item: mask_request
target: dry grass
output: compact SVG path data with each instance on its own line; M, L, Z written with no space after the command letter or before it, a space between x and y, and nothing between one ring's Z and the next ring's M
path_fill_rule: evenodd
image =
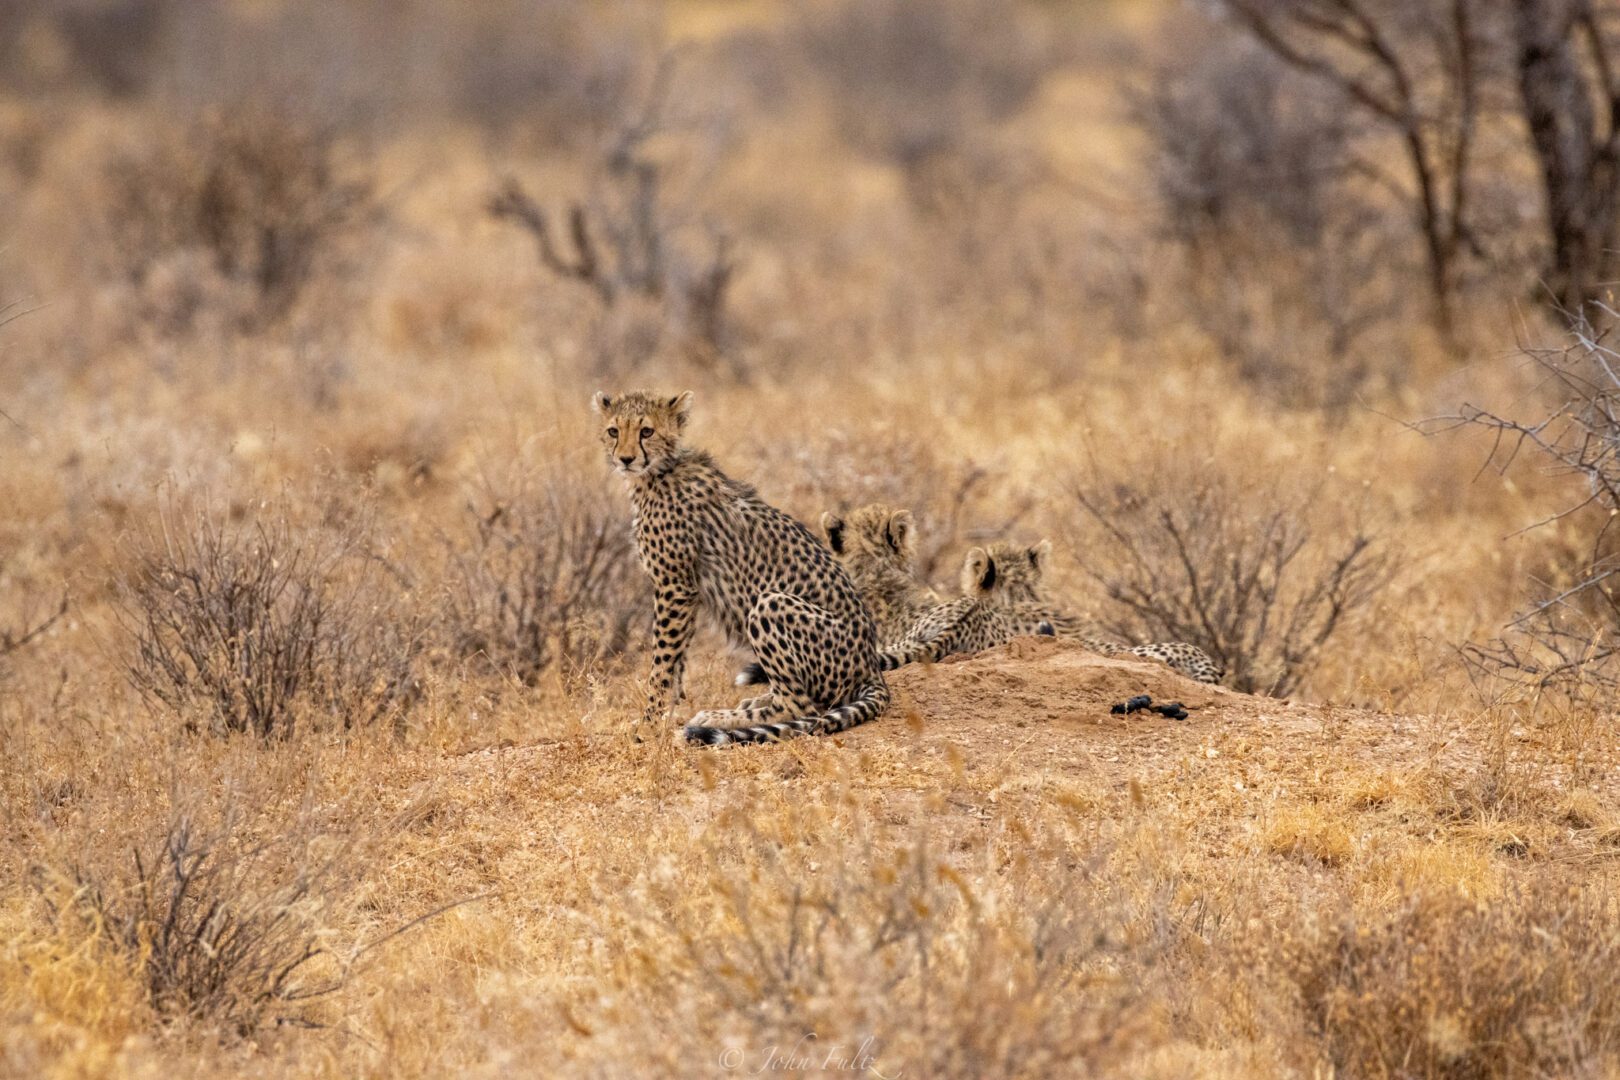
M767 1067L914 1076L1614 1075L1620 751L1609 700L1471 683L1458 648L1496 636L1538 573L1591 549L1582 519L1518 532L1581 496L1525 461L1491 472L1481 431L1424 439L1401 422L1471 405L1508 416L1537 392L1505 353L1542 326L1501 317L1530 286L1469 299L1469 356L1436 345L1405 261L1362 250L1343 272L1361 326L1336 354L1321 311L1279 307L1323 254L1228 221L1202 279L1159 217L1148 151L1122 93L1155 30L1146 5L1022 6L1015 22L985 27L996 5L953 3L914 67L874 73L864 55L892 56L923 8L861 2L801 16L774 2L670 4L661 23L556 4L540 28L510 22L526 5L231 4L178 39L160 17L113 90L79 71L88 43L56 2L32 3L0 105L0 312L31 311L0 328L0 989L0 1075L61 1076L689 1075ZM1288 690L1290 701L1209 690L1049 642L897 676L893 714L844 738L701 756L628 737L642 694L644 586L627 545L627 505L591 438L590 392L636 384L697 391L692 439L801 520L876 499L916 510L927 572L945 578L967 544L998 535L1054 539L1051 591L1079 614L1120 614L1088 569L1118 567L1117 524L1155 551L1137 494L1175 511L1198 477L1243 510L1188 536L1218 578L1254 518L1308 534L1262 635L1251 614L1233 624L1256 686ZM599 197L604 142L634 107L647 56L678 56L675 114L635 151L694 238L731 237L721 349L692 349L657 296L653 346L609 349L601 299L535 260L531 237L488 216L488 197L512 176L552 215ZM1366 528L1395 571L1322 634L1320 616L1288 617ZM730 703L734 661L705 630L687 678L692 708ZM299 101L363 103L311 118L277 108L257 55L287 55ZM1110 716L1106 705L1142 689L1195 706L1186 723ZM1103 494L1101 517L1076 513L1075 489Z

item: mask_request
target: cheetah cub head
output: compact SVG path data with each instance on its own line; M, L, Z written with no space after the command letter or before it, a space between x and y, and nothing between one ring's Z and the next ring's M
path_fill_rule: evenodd
M911 513L907 510L894 510L882 504L870 504L840 516L829 512L822 515L821 526L831 550L844 564L857 567L885 565L909 575L916 553L916 538Z
M687 422L693 395L690 390L675 396L665 396L642 391L630 391L614 397L599 391L592 399L601 425L601 439L610 464L621 474L630 477L640 476L674 455L680 444L681 434Z
M1040 543L1028 547L1004 541L970 549L964 561L961 583L963 595L1006 603L1030 602L1039 599L1039 587L1051 550L1051 541L1043 539Z

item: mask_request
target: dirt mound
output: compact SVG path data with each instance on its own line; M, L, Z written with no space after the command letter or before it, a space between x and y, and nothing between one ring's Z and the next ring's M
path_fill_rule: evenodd
M1145 693L1157 703L1179 701L1193 713L1223 704L1234 706L1248 697L1189 680L1157 661L1099 656L1070 641L1032 636L959 661L904 669L891 676L892 687L906 694L925 716L945 716L955 712L996 715L1003 719L1061 721L1108 716L1111 705Z
M1446 736L1431 718L1398 717L1363 709L1292 702L1245 694L1192 681L1155 661L1100 656L1068 640L1026 638L963 660L902 669L889 677L896 701L884 717L838 738L879 757L957 752L970 764L1014 760L1048 775L1091 776L1111 784L1179 773L1196 761L1199 772L1223 772L1241 761L1281 763L1292 757L1312 759L1330 745L1338 760L1376 764L1392 753L1434 757ZM1112 714L1111 706L1145 693L1156 703L1181 702L1190 714L1183 721L1150 712ZM1232 781L1246 782L1241 768Z

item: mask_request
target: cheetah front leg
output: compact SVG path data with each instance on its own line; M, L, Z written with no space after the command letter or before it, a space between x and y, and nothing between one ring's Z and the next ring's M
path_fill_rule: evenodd
M673 702L681 698L687 649L694 631L697 602L695 595L675 587L660 587L654 596L655 637L652 669L648 678L648 700L642 720L643 724L657 723L666 717Z

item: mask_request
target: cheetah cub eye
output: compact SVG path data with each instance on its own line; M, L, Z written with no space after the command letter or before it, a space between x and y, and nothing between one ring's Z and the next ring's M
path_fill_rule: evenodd
M640 434L642 438L648 438L654 435L654 429L648 425L641 428Z
M618 427L609 427L606 433L608 437L616 439L619 434Z

